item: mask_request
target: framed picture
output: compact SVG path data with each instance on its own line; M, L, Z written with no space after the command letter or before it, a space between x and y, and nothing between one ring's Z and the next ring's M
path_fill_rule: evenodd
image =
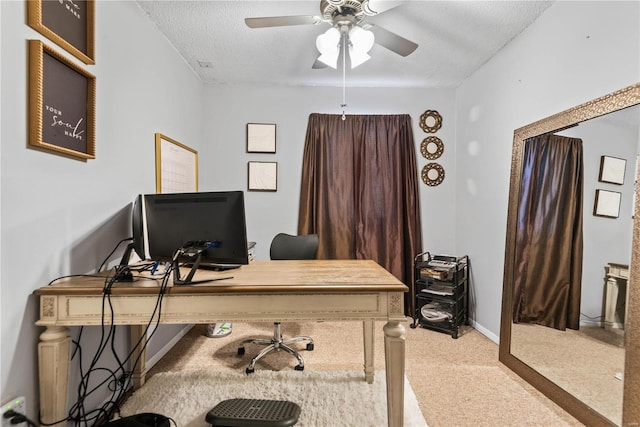
M621 193L607 190L597 189L595 194L594 211L594 216L599 216L603 217L616 218L619 216L620 203L621 199Z
M27 0L27 14L28 25L61 47L86 64L95 64L95 0Z
M95 132L96 78L85 70L38 40L29 40L29 145L84 159L95 159Z
M274 124L247 123L247 153L276 153L276 125Z
M195 150L171 138L160 133L155 133L156 188L156 193L173 193L198 192L198 152Z
M248 191L277 191L277 162L248 162Z
M601 160L599 174L599 182L605 182L623 185L626 165L626 161L627 160L608 156L601 156Z

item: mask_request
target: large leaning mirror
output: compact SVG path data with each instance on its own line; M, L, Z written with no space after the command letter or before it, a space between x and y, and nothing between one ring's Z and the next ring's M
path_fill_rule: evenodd
M637 157L640 150L640 83L634 85L515 130L512 158L508 207L499 360L587 426L640 426L640 239L639 196L635 186L638 179Z

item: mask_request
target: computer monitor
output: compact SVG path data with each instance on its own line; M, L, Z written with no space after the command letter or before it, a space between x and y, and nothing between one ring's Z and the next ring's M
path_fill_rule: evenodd
M133 239L132 247L141 259L157 261L172 261L177 251L189 242L195 243L207 242L206 249L200 254L199 267L220 268L233 268L248 263L244 194L241 190L220 192L180 193L139 195L134 202L132 217Z

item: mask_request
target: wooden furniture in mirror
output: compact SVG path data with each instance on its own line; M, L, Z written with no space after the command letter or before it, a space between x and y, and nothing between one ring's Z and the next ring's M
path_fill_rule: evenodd
M507 222L499 360L587 426L640 426L640 283L640 219L635 214L640 206L640 196L633 182L638 180L634 166L640 143L640 83L639 83L515 130L511 167ZM632 123L629 161L630 187L616 188L598 181L597 171L600 155L612 155L617 139L609 132L595 136L583 137L584 159L584 178L580 177L580 187L585 192L577 199L583 202L582 214L579 219L581 230L584 223L584 258L581 250L579 271L583 279L578 280L579 326L555 328L517 319L513 285L519 280L522 262L517 237L526 143L531 138L546 134L577 133L579 127L583 135L598 118L613 118L618 119L631 117ZM568 373L558 373L562 363L552 359L573 341L571 333L592 330L610 331L618 328L620 345L616 351L620 354L618 367L607 373L607 381L619 391L605 392L603 386L589 387L584 384L573 384ZM630 264L627 293L621 304L624 308L623 326L614 328L605 328L605 313L592 313L604 308L605 303L586 301L588 295L598 295L604 299L607 277L606 267L610 263L626 264ZM595 187L622 192L624 203L618 218L602 218L592 216L593 192ZM626 226L624 237L629 243L621 243L615 236L608 234L608 245L594 244L588 223L597 224L601 227ZM568 366L574 371L572 375L582 381L593 369L577 370L578 357L568 357ZM545 341L535 342L532 337L539 331L558 337L560 345ZM616 394L620 397L612 403L613 409L605 409L599 401ZM592 263L594 252L603 252L598 256L615 258L602 263ZM588 358L594 351L589 349L572 355ZM610 255L620 247L626 251L624 255ZM592 360L594 366L603 365L603 359ZM595 268L603 273L584 276ZM595 158L597 162L586 162ZM592 334L591 341L597 341ZM527 340L531 346L526 348Z

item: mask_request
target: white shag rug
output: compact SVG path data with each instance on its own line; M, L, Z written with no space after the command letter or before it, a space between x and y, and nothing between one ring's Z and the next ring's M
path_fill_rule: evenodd
M257 371L251 375L233 371L201 371L161 372L152 376L146 384L127 399L121 410L121 417L146 412L162 414L175 420L178 427L210 427L205 418L206 414L221 401L234 398L288 400L297 403L301 408L301 413L296 427L333 427L338 426L369 427L383 427L387 425L385 371L376 371L373 384L366 384L363 371ZM414 394L405 376L405 390L404 427L427 427Z

